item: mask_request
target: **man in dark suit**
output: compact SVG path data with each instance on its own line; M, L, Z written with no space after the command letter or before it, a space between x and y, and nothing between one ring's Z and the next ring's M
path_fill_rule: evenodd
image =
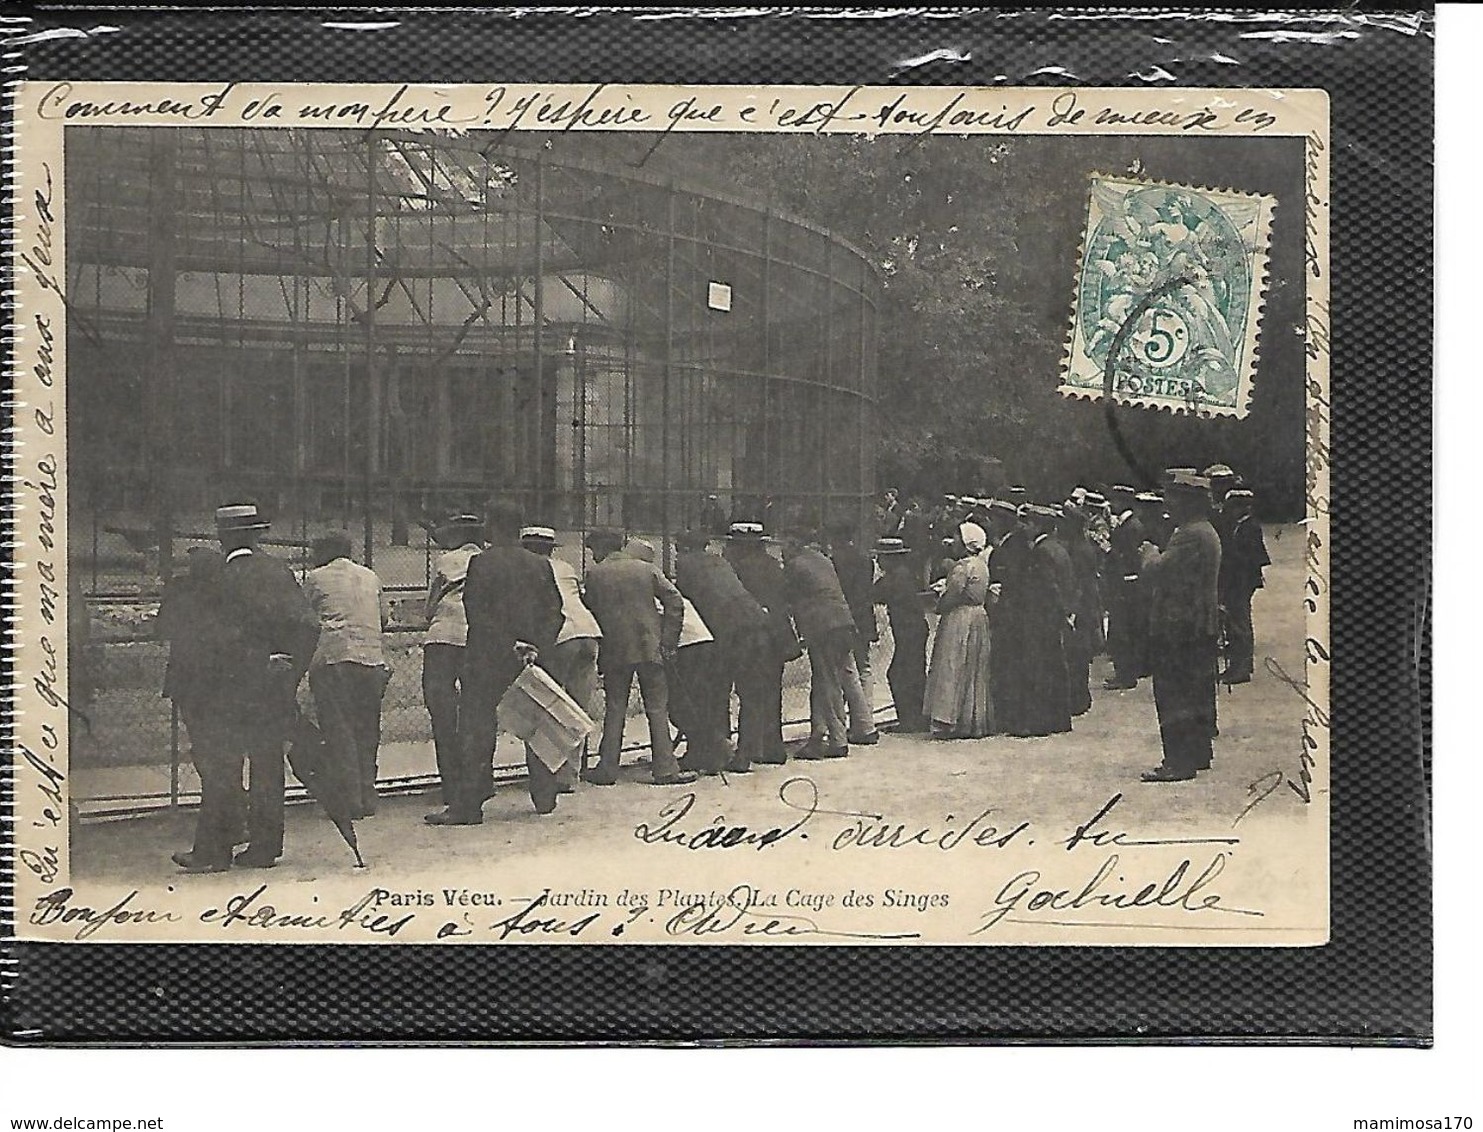
M682 596L655 564L619 553L623 538L614 531L593 531L586 540L596 562L585 577L585 600L603 632L598 661L604 684L605 708L598 763L586 779L594 785L607 786L616 783L630 691L636 676L649 725L653 782L657 785L676 785L695 781L697 774L680 769L673 753L668 714L668 689L664 663L677 652L683 617Z
M739 701L738 750L723 767L710 763L697 769L710 770L725 769L740 773L750 771L751 763L769 752L766 726L770 643L767 613L740 580L734 569L724 558L707 552L708 536L704 531L691 531L679 536L675 582L678 589L691 603L714 635L714 686L707 701L708 710L719 714L711 730L719 729L722 735L730 735L730 695L734 687Z
M1164 498L1176 528L1162 552L1149 542L1143 545L1141 572L1148 583L1150 607L1149 644L1155 700L1164 754L1160 766L1141 775L1145 782L1186 781L1211 765L1219 614L1218 582L1221 558L1220 541L1210 521L1209 480L1187 469L1170 471Z
M162 695L172 701L189 738L191 759L203 784L211 781L215 795L224 796L233 814L222 821L234 829L233 840L245 840L246 798L239 776L236 783L219 783L221 762L227 756L220 741L216 700L223 679L219 669L232 632L221 616L218 586L224 557L217 549L194 545L187 550L187 571L171 579L165 586L155 629L169 645ZM186 859L208 859L211 846L199 842Z
M1121 690L1134 688L1146 671L1146 596L1140 584L1141 548L1146 536L1142 520L1135 509L1136 493L1130 485L1114 485L1109 492L1112 508L1108 569L1110 573L1108 647L1113 663L1113 674L1103 683L1106 689Z
M782 680L785 665L803 654L791 617L782 564L767 550L771 541L762 522L741 521L730 525L723 555L748 593L755 599L767 619L766 644L756 657L755 726L750 732L755 738L741 737L741 750L752 763L781 764L787 761L787 751L782 739ZM749 733L745 723L741 724L744 733Z
M822 551L814 535L797 534L784 544L784 569L789 605L810 660L810 738L793 753L800 759L845 758L848 754L848 735L845 716L844 682L852 675L855 625L832 563Z
M874 691L871 660L871 646L879 640L874 604L874 561L856 544L854 524L840 523L830 530L829 555L855 626L852 648L854 674L846 673L844 689L850 724L848 740L849 744L872 745L880 741L874 720Z
M1250 489L1231 489L1225 496L1223 507L1224 519L1219 589L1227 641L1228 664L1217 680L1228 685L1251 682L1254 666L1254 637L1252 619L1252 600L1256 589L1264 585L1263 570L1271 562L1260 523L1251 515L1255 496Z
M268 527L253 504L235 504L216 509L216 527L224 559L213 587L219 624L223 633L213 696L201 719L212 753L205 763L212 769L202 775L202 799L193 851L174 855L175 863L188 872L218 872L230 866L272 868L283 854L285 769L284 747L297 714L295 694L313 656L319 637L319 621L288 565L257 550L258 539ZM240 794L244 759L248 767L247 826L249 846L232 858L241 813Z
M428 825L455 826L483 824L483 803L493 794L493 759L498 733L497 706L518 675L528 654L537 660L552 649L563 622L561 596L548 561L518 544L524 515L518 504L503 502L492 506L487 517L488 548L469 559L462 593L468 633L461 682L458 756L450 782L444 782L447 809L424 816ZM558 779L527 746L526 759L530 796L538 813L551 813L556 807Z

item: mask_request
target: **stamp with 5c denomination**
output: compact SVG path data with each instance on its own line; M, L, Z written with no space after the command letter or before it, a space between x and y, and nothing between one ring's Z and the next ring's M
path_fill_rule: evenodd
M1087 220L1079 262L1072 321L1060 390L1065 396L1109 397L1119 402L1210 415L1246 416L1256 365L1270 227L1275 200L1269 196L1097 175L1090 179Z

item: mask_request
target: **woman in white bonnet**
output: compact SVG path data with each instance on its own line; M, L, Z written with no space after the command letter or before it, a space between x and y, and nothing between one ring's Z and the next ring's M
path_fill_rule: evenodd
M930 721L934 739L978 738L993 732L988 676L990 648L989 627L985 605L989 576L982 553L987 544L987 534L977 523L962 522L954 550L957 560L949 573L937 603L939 619L928 673L924 709Z

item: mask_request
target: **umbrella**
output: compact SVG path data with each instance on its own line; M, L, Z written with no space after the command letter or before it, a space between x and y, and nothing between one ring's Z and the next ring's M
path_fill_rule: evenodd
M360 852L352 818L350 801L343 777L327 761L323 738L317 726L300 712L294 724L287 757L290 768L312 797L317 800L353 853L357 867L366 867Z

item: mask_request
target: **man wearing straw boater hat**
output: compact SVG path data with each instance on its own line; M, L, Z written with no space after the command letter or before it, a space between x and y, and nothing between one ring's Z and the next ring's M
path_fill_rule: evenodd
M320 633L319 620L287 564L258 550L258 541L268 526L254 504L234 504L217 508L214 520L224 559L215 583L217 606L225 629L214 706L206 718L210 755L202 761L202 797L193 849L172 858L186 872L219 872L231 867L272 868L283 854L285 769L284 747L296 716L295 692L314 654ZM234 857L244 760L248 768L247 815L248 847Z
M1141 573L1150 585L1149 656L1163 751L1161 765L1141 775L1145 782L1186 781L1211 765L1219 620L1218 582L1221 556L1219 539L1209 519L1211 503L1208 479L1190 469L1170 469L1163 495L1176 528L1163 551L1145 542L1142 553Z
M741 521L730 524L723 553L745 589L757 602L766 617L767 638L755 659L757 684L753 697L757 705L755 739L744 738L741 750L752 763L779 764L786 762L787 752L782 735L782 686L784 667L788 662L801 656L803 651L792 622L782 564L767 549L773 543L762 522Z

